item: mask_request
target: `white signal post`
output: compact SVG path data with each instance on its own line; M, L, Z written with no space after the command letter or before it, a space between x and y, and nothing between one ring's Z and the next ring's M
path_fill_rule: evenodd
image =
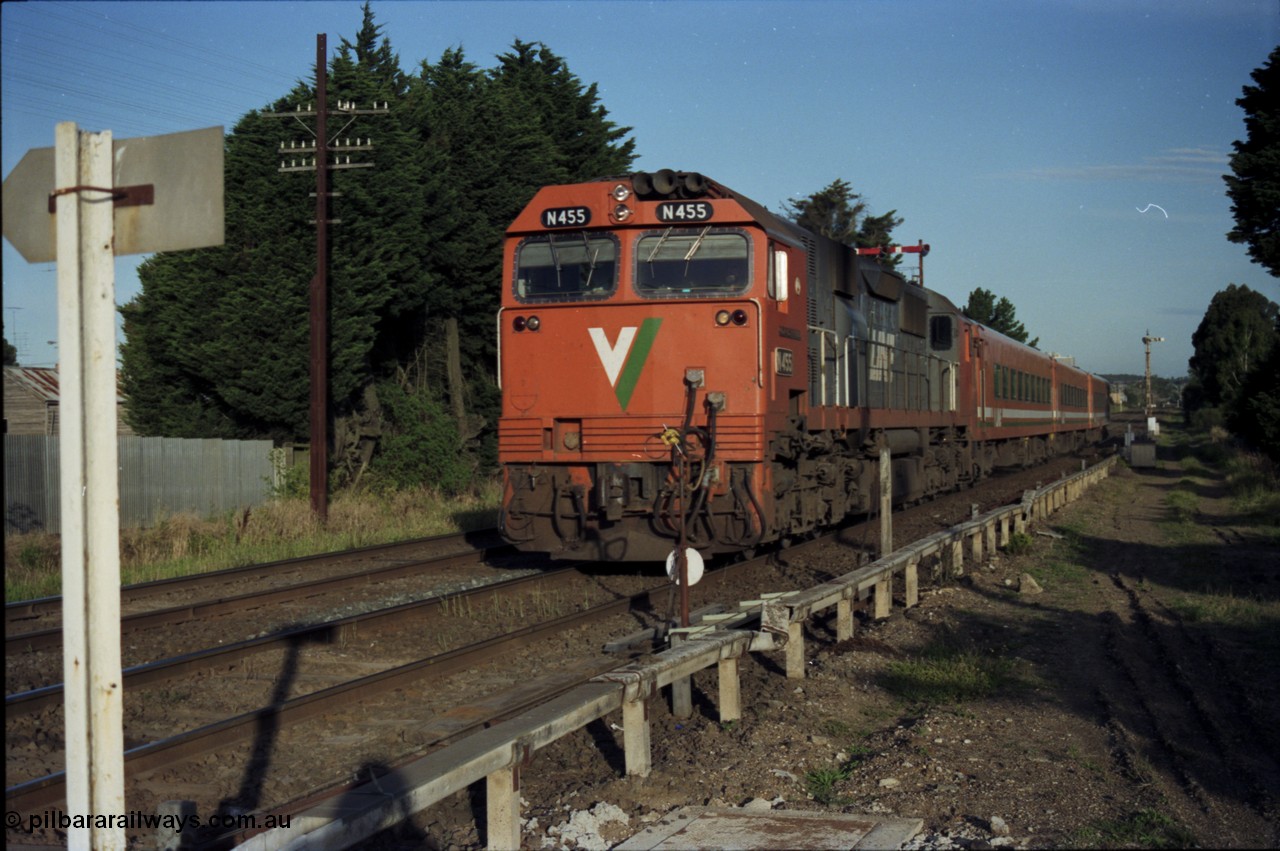
M55 148L29 150L3 184L4 235L29 263L56 261L59 341L61 562L63 601L66 814L84 825L68 828L67 843L71 849L125 849L125 825L109 817L125 814L122 668L121 657L118 462L114 256L220 245L224 242L223 133L220 127L163 136L113 141L112 132L80 132L74 122L60 122L55 129Z
M1149 329L1142 339L1145 349L1145 415L1149 422L1153 414L1153 407L1151 385L1151 370L1150 366L1151 348L1151 344L1157 342L1163 342L1166 338L1150 336Z
M115 294L114 285L112 132L80 133L75 123L63 122L56 126L55 174L58 319L60 362L60 468L67 809L71 816L124 813L123 698L121 663L119 525L116 420ZM123 849L126 843L123 825L106 827L90 826L68 829L70 848Z

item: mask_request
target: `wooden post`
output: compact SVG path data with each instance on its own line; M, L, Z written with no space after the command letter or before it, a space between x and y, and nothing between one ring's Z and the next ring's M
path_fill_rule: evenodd
M879 619L890 617L892 605L892 573L887 573L874 585L873 606L874 618Z
M647 777L651 771L650 727L648 713L648 695L643 695L633 700L624 702L622 707L623 715L623 726L626 773L630 776Z
M506 851L510 849L520 849L520 823L519 766L515 765L489 774L486 779L487 789L487 847L496 851Z
M848 598L842 598L837 603L836 631L837 641L844 641L852 638L853 632L852 600Z
M786 674L788 679L805 679L805 661L803 627L803 622L793 622L788 625L788 638L786 646Z
M741 713L740 683L739 676L739 657L721 658L718 664L718 675L720 706L720 719L722 723L740 719Z
M905 567L904 574L904 605L908 608L917 605L919 600L918 589L918 577L919 557L909 559Z

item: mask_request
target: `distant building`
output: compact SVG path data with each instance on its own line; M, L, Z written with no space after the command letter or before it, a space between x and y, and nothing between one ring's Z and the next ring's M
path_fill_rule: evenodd
M60 393L57 368L4 366L3 406L4 434L59 435ZM123 419L124 398L117 393L117 414L116 433L121 436L132 436L134 432Z

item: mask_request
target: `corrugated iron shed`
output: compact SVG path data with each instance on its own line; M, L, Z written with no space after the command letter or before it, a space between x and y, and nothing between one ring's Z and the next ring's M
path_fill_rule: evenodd
M4 366L4 414L5 434L58 434L58 412L60 400L59 374L57 368L39 367ZM132 435L133 431L123 420L124 397L117 387L117 435Z

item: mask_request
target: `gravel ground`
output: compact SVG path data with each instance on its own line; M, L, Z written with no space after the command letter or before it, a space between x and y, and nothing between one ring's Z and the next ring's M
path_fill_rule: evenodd
M923 592L920 605L875 623L861 615L854 639L836 644L833 625L811 624L807 679L786 680L780 653L753 655L741 665L744 718L733 725L718 722L714 671L695 677L695 717L674 719L662 698L651 702L654 772L644 779L622 777L620 719L607 719L540 751L522 779L525 848L607 848L682 806L730 806L921 817L925 828L906 848L1181 847L1275 847L1280 843L1274 795L1280 784L1275 621L1280 585L1280 550L1275 537L1235 523L1236 511L1215 475L1201 469L1192 476L1200 502L1193 518L1175 523L1167 498L1173 484L1187 479L1177 462L1167 459L1155 470L1120 469L1088 495L1036 528L1028 553L994 555L959 579ZM484 843L482 797L460 794L377 839L378 848L472 848ZM837 570L848 553L835 547L804 557L810 571ZM1196 606L1216 598L1240 603L1238 617L1195 616Z

